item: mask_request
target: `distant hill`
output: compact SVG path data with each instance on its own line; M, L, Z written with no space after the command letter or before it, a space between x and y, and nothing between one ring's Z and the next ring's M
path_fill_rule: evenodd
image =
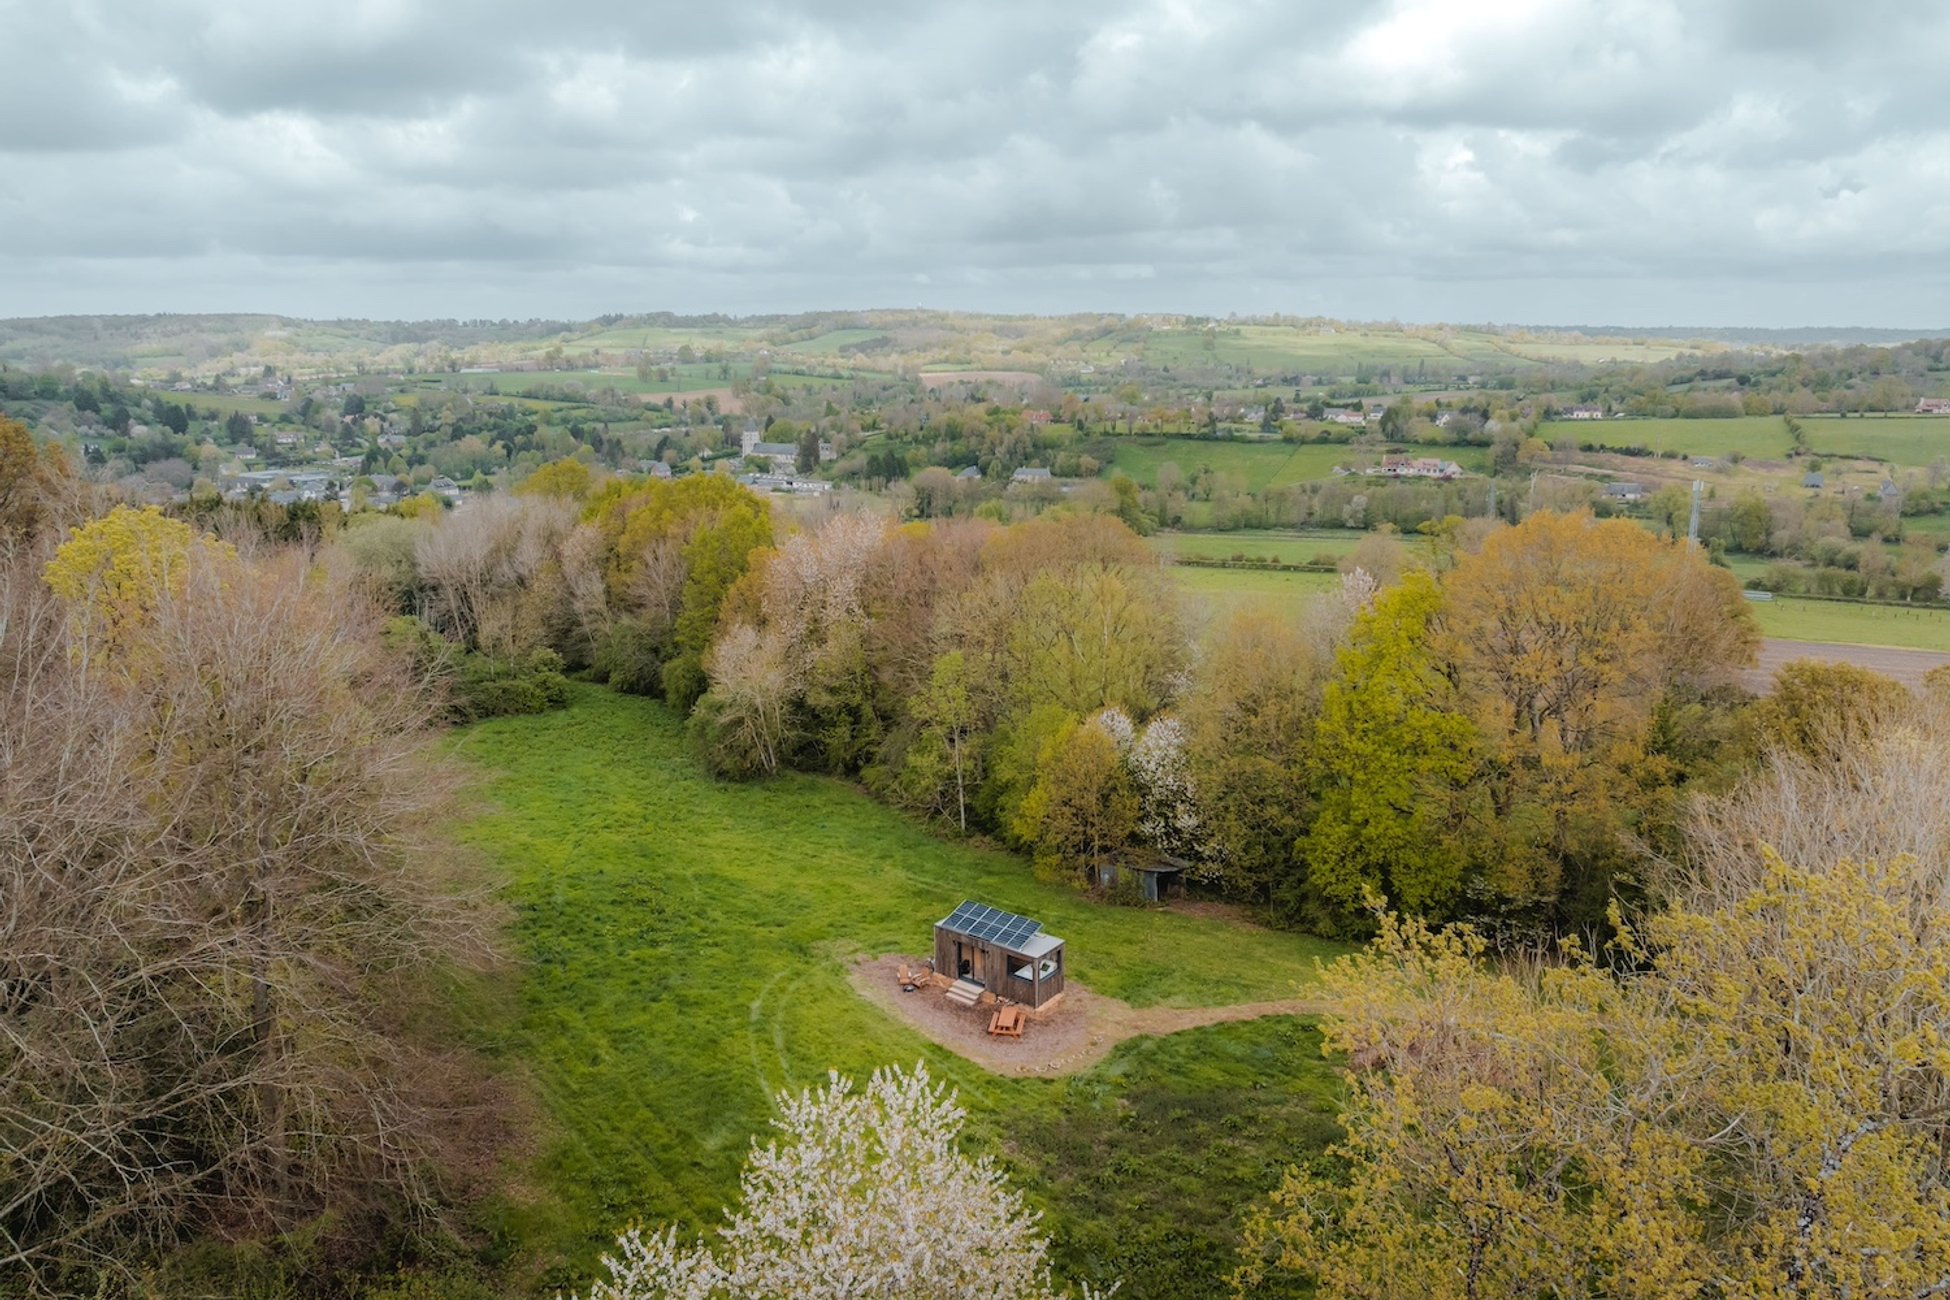
M1796 349L1819 346L1890 345L1928 338L1950 337L1950 327L1923 329L1869 327L1809 326L1779 329L1693 326L1629 327L1609 325L1558 325L1520 327L1539 333L1578 334L1595 337L1669 341L1703 341L1738 346Z

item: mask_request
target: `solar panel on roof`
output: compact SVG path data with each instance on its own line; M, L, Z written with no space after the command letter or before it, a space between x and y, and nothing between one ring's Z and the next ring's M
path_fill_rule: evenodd
M963 901L943 923L946 927L1003 947L1015 947L1040 930L1040 922L972 901Z

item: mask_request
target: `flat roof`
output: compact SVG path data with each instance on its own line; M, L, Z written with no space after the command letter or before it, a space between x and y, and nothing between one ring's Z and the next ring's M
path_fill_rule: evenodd
M1038 959L1063 946L1063 941L1050 934L1040 932L1032 935L1019 946L1012 947L1010 951L1015 951L1024 957L1033 960Z

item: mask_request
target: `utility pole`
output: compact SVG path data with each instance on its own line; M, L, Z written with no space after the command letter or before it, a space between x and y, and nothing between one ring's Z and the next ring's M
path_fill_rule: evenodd
M1699 530L1701 511L1701 495L1704 484L1699 480L1694 480L1692 486L1691 509L1687 536L1689 543L1695 546L1699 544Z

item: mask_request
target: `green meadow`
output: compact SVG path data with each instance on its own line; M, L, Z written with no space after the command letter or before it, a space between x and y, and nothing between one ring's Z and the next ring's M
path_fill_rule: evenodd
M1802 417L1801 421L1811 449L1818 453L1867 457L1905 466L1926 466L1940 457L1950 459L1950 418L1909 416L1862 417Z
M832 330L812 338L785 345L784 351L814 355L835 355L847 348L854 347L889 337L883 331L863 328Z
M1231 560L1240 559L1288 564L1334 563L1354 549L1367 534L1357 529L1316 530L1243 530L1219 532L1162 532L1152 536L1151 545L1161 553L1189 560Z
M1172 574L1192 613L1210 621L1243 606L1255 603L1298 613L1309 599L1336 588L1340 580L1337 574L1330 573L1176 566Z
M969 1106L971 1146L996 1155L1046 1219L1060 1273L1071 1279L1122 1277L1131 1296L1222 1295L1243 1218L1292 1162L1313 1159L1333 1137L1338 1083L1309 1022L1284 1016L1126 1042L1101 1064L1067 1079L1001 1079L937 1047L852 991L845 973L855 955L927 952L933 923L967 897L1034 916L1067 941L1073 980L1137 1004L1199 1006L1294 996L1338 946L1218 918L1114 907L1036 880L1016 855L941 838L840 781L797 774L742 786L714 781L690 757L681 721L661 704L580 686L566 711L483 723L458 734L453 747L483 777L482 808L466 829L513 912L514 965L504 997L467 1008L478 1044L533 1087L547 1126L533 1154L511 1166L485 1226L538 1292L582 1284L614 1231L632 1221L674 1221L696 1231L717 1222L753 1138L765 1138L775 1090L819 1085L830 1068L861 1076L878 1066L925 1061Z
M1612 419L1597 421L1549 420L1539 426L1539 436L1552 443L1564 438L1616 447L1642 447L1655 452L1674 452L1682 455L1724 458L1735 452L1751 458L1781 458L1788 454L1791 443L1784 420L1776 415L1717 419Z
M1813 600L1782 596L1768 602L1757 602L1751 606L1765 636L1790 640L1950 652L1950 609Z

